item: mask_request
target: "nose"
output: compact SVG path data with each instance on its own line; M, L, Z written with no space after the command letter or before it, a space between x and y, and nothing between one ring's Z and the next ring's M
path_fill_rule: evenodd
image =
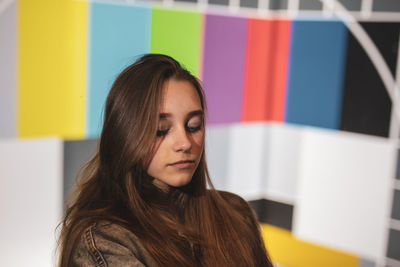
M192 144L190 137L185 129L177 129L175 133L174 148L175 151L180 152L187 152L191 150Z

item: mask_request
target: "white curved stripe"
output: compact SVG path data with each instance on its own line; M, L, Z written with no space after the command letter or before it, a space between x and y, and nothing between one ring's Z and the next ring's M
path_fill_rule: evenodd
M392 111L390 123L390 128L389 137L395 139L399 139L400 129L400 121L396 119L395 112L395 108L393 105L391 111ZM398 87L396 88L399 89L399 85L400 79L400 37L399 35L398 46L398 52L396 66L397 66L395 80ZM399 98L399 91L395 89L395 96L398 100Z
M15 1L13 0L4 0L0 2L0 15Z
M398 97L398 87L395 82L393 75L391 73L389 68L380 52L374 43L366 32L358 22L342 4L337 0L333 0L335 5L334 14L338 17L343 20L349 30L357 40L361 46L367 54L371 60L380 77L391 100L394 108L397 121L400 121L400 113ZM322 2L329 5L331 0L319 0Z

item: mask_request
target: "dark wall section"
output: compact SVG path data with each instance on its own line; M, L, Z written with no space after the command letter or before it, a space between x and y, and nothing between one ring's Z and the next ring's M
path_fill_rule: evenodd
M393 259L400 260L400 231L392 229L390 229L389 236L388 246L387 255L388 257Z
M75 183L75 179L78 172L81 166L89 160L94 154L96 150L97 143L97 139L90 139L86 140L82 140L66 141L64 143L64 203L68 196L71 192Z
M400 190L395 190L393 195L392 210L391 216L393 219L400 220Z
M229 5L229 0L209 0L208 2L209 4L224 5Z
M292 230L293 206L291 205L265 199L261 199L259 200L249 201L250 206L252 207L256 214L259 222L265 223L286 229L290 231Z
M240 6L243 7L257 8L258 6L258 0L240 0Z
M400 150L398 150L397 155L397 163L396 174L395 178L399 180L400 180Z
M373 11L393 12L399 12L400 10L400 1L398 0L374 0L373 3Z
M272 10L284 10L288 8L288 0L270 0L269 3L269 9Z
M317 0L300 0L299 3L299 9L302 10L322 10L323 6L321 1Z
M339 0L339 1L347 10L354 11L360 11L361 7L361 0Z
M389 128L391 109L391 102L384 86L373 64L356 39L350 34L348 40L347 61L344 87L342 117L341 124L341 130L369 134L387 137L389 133ZM398 39L400 27L400 23L384 23L366 22L361 24L377 46L387 63L393 75L395 74L397 55Z

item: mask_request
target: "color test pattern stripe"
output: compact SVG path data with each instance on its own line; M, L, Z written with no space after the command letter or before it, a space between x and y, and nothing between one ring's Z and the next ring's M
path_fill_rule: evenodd
M146 53L150 52L151 9L146 7L139 7L124 5L118 5L99 3L92 3L90 7L90 52L89 68L90 72L89 79L89 97L87 111L87 137L98 137L102 128L104 107L106 98L113 82L117 76L125 67L134 62L137 58Z
M392 114L392 104L383 82L371 60L355 37L351 33L348 38L347 47L346 70L344 82L344 86L342 112L342 117L340 130L355 132L386 137L389 135L391 112ZM396 63L398 55L400 24L396 23L363 22L361 25L376 45L391 71L388 75L395 75Z
M206 15L205 20L204 46L203 55L203 64L202 75L205 93L208 101L208 123L212 124L221 123L225 123L240 122L241 117L242 95L244 66L246 43L246 37L247 19L238 17L233 17L214 15Z
M203 15L198 12L193 12L165 9L153 8L152 13L151 40L151 53L158 53L170 55L177 60L194 75L198 76L199 74L201 41L202 31L202 25Z
M283 121L284 113L286 83L290 35L290 21L283 20L249 19L247 29L247 47L244 77L242 121Z
M87 2L62 0L52 2L40 0L36 1L18 1L18 95L17 99L18 111L17 133L19 137L47 136L52 135L62 136L68 138L82 138L84 134L84 115L86 71Z
M326 128L338 129L340 124L342 101L343 81L346 53L346 47L348 31L343 23L339 21L298 20L292 21L291 50L288 91L286 107L285 121L291 123L302 124Z

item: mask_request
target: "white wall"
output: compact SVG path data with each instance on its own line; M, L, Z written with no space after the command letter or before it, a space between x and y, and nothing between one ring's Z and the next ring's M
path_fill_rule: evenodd
M19 266L23 267L30 266L36 267L54 266L53 257L55 242L55 229L62 216L62 193L62 186L63 182L62 169L63 144L61 140L53 139L20 140L8 139L1 139L0 144L0 256L1 266Z

